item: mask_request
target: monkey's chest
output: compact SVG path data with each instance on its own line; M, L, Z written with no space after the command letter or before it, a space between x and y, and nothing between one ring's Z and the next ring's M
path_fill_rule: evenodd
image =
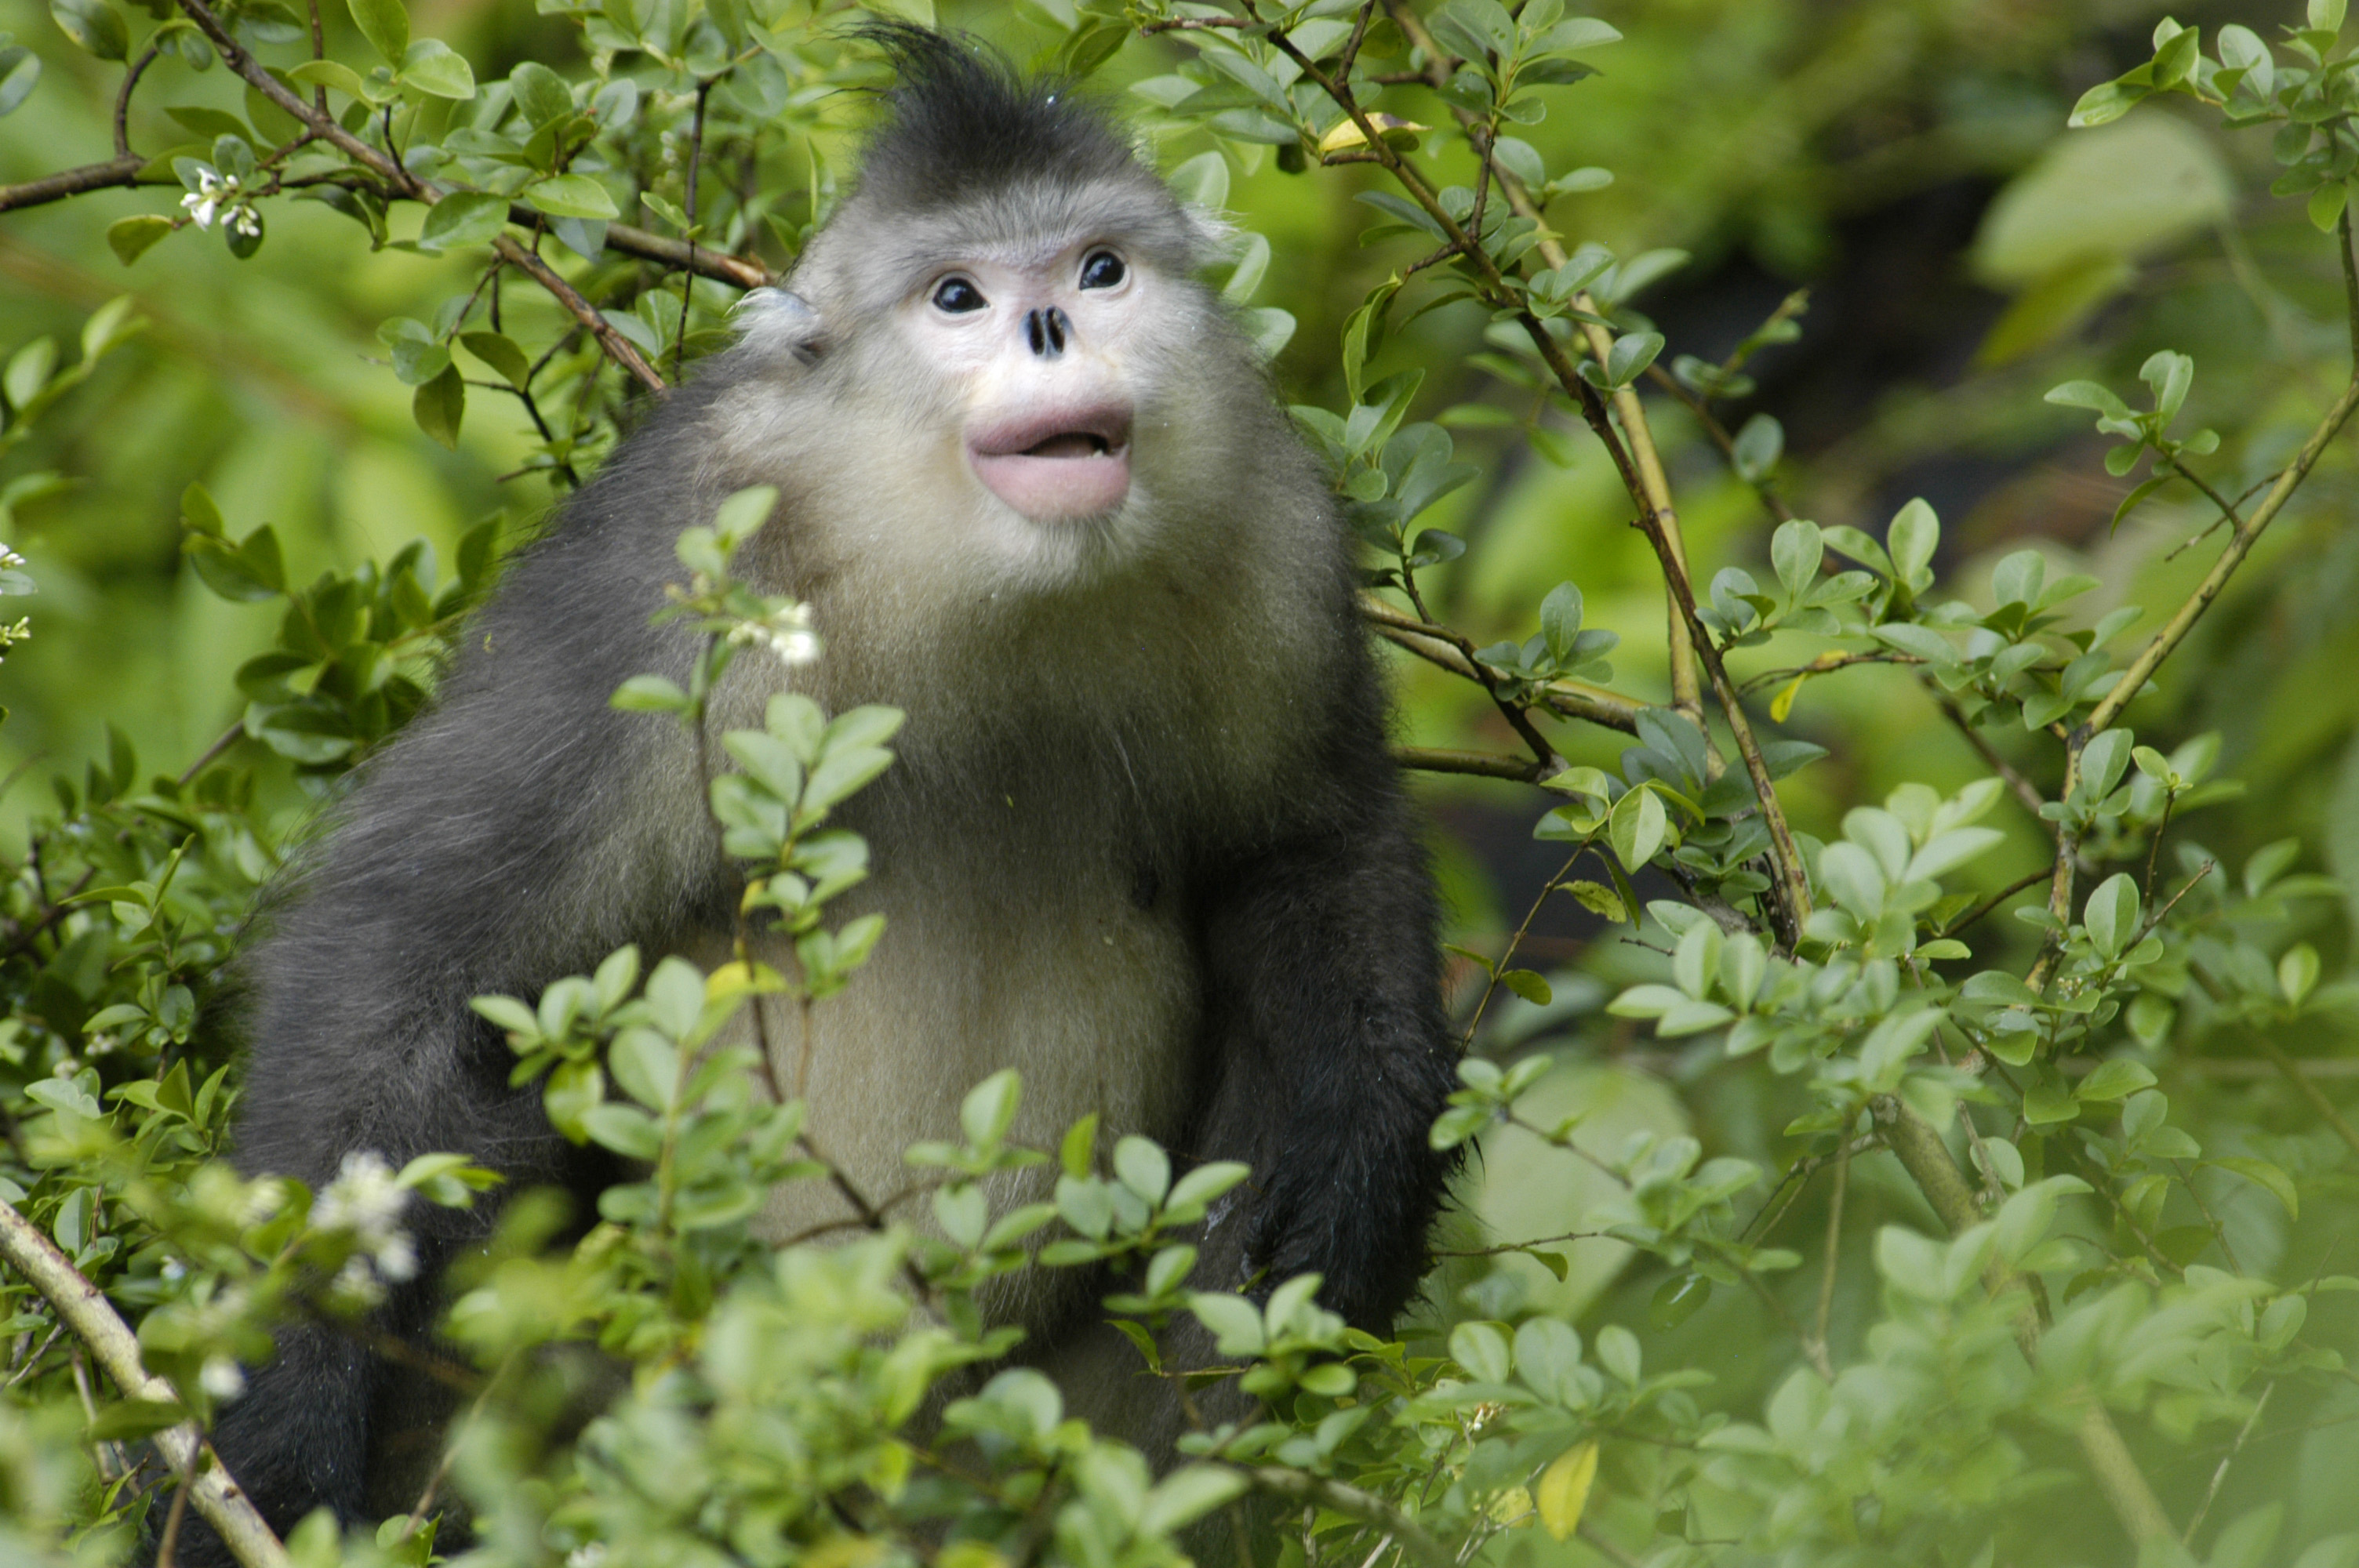
M1099 1112L1102 1144L1133 1131L1169 1143L1183 1132L1202 1010L1200 968L1171 889L1111 844L1076 843L1023 850L938 845L880 857L875 878L834 905L831 925L873 910L887 922L872 956L842 991L805 1011L789 999L772 999L764 1022L778 1082L809 1099L810 1138L880 1209L924 1227L931 1223L927 1184L935 1173L908 1167L902 1152L919 1140L960 1141L958 1108L974 1084L1005 1067L1021 1074L1023 1098L1011 1137L1052 1150L1073 1119ZM761 1227L772 1241L851 1217L845 1202L824 1183L800 1183L774 1193ZM1003 1176L992 1194L995 1211L1047 1190L1054 1167Z

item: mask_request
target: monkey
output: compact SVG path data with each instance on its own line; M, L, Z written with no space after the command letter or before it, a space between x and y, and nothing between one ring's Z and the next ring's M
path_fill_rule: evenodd
M1414 1292L1451 1162L1428 1136L1454 1084L1430 871L1388 741L1385 687L1358 619L1356 554L1321 467L1295 435L1256 350L1200 276L1223 231L1175 197L1100 103L957 36L886 23L865 30L897 70L852 189L777 289L748 297L736 341L656 402L596 476L508 563L419 717L364 764L270 907L247 958L250 1047L233 1141L238 1167L323 1184L349 1155L465 1152L520 1187L593 1195L622 1173L558 1134L472 996L527 996L625 944L714 961L725 951L741 882L712 834L705 798L722 748L608 699L633 675L688 679L696 634L658 622L678 534L746 486L776 486L776 510L738 556L749 581L808 603L823 651L803 666L741 655L712 697L708 734L755 726L770 694L791 687L834 711L875 702L905 711L894 764L833 816L868 841L872 873L835 907L888 917L870 961L813 1013L807 1125L861 1193L903 1192L905 1146L953 1132L962 1092L1000 1067L1023 1072L1018 1137L1049 1143L1082 1114L1163 1142L1181 1163L1237 1159L1254 1172L1206 1220L1196 1278L1202 1289L1256 1290L1314 1271L1324 1306L1381 1332ZM385 1340L431 1343L442 1267L489 1235L497 1205L409 1209L418 1262L360 1336L299 1324L219 1416L213 1441L229 1472L282 1530L323 1503L349 1522L409 1508L416 1487L396 1487L419 1423ZM1169 1456L1174 1419L1139 1415L1158 1387L1104 1325L1082 1271L1037 1271L1027 1290L995 1305L1082 1412ZM776 1193L760 1222L774 1243L839 1216L832 1188L806 1181Z

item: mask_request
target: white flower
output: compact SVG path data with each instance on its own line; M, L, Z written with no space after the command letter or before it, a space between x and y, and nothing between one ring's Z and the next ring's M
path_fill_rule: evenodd
M245 1375L234 1360L225 1356L216 1355L206 1359L201 1368L199 1381L203 1390L219 1400L233 1400L245 1391L246 1384Z
M237 208L230 222L238 233L246 237L257 237L261 232L261 222L256 210L250 203Z
M386 1292L376 1271L365 1256L356 1255L348 1260L330 1284L329 1294L356 1308L374 1308L384 1301Z
M223 176L211 165L197 164L199 189L183 196L180 204L201 229L210 229L221 210L230 209L244 233L258 232L258 228L247 229L242 226L247 222L254 222L250 206L240 208L241 184L234 177Z
M811 609L808 604L789 602L757 620L750 619L738 622L728 633L728 641L740 646L758 643L767 647L784 664L790 667L810 663L819 656L821 643L812 625Z
M402 1281L416 1276L418 1261L414 1239L397 1224L412 1195L397 1184L395 1173L383 1156L370 1150L345 1154L339 1174L316 1201L311 1216L316 1228L350 1230L359 1249L330 1288L372 1304L383 1297L383 1281Z
M6 546L0 544L0 569L13 569L26 565L26 558Z
M287 1195L283 1181L277 1177L262 1177L248 1185L238 1208L236 1218L240 1227L251 1227L262 1224L276 1215L284 1205Z
M313 1210L313 1223L320 1228L351 1228L371 1250L395 1232L395 1225L410 1195L395 1184L395 1173L382 1155L371 1150L345 1153L337 1177L322 1194Z

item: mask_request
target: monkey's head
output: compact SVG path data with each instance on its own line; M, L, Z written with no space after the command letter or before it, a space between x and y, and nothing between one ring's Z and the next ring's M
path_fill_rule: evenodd
M863 482L913 503L944 529L933 545L1059 577L1087 557L1130 556L1172 528L1175 499L1219 492L1226 443L1216 427L1247 421L1266 443L1270 402L1240 338L1194 274L1219 243L1217 227L1178 201L1101 111L1058 82L1025 79L994 58L925 29L888 25L868 30L899 68L886 122L868 143L858 186L798 264L788 293L755 299L745 316L747 351L799 357L839 430L861 430L876 465Z

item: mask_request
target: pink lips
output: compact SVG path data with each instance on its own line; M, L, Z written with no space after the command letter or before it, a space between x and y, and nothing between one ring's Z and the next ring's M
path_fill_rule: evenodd
M1126 496L1129 482L1128 454L1131 412L1127 405L1106 403L1046 408L978 430L971 438L970 460L978 477L1000 499L1024 516L1043 521L1100 515L1116 509Z

